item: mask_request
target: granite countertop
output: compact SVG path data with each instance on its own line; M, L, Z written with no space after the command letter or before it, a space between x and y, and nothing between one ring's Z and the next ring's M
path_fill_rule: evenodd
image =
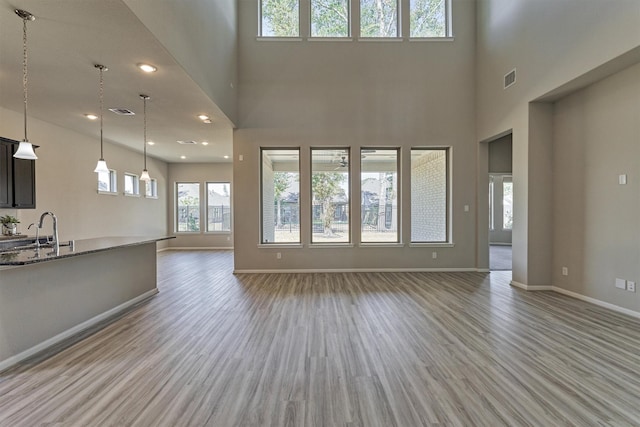
M54 247L43 244L39 249L31 248L12 250L5 250L0 253L0 266L20 266L66 258L109 250L122 247L133 246L176 238L172 236L162 236L160 237L108 237L87 239L71 241L62 241L57 252Z

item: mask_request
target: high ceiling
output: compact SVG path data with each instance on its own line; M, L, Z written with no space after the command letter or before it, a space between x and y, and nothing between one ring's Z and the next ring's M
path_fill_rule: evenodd
M104 137L106 141L126 146L141 152L143 148L143 102L138 95L145 94L151 97L147 104L147 138L156 144L148 147L148 155L169 162L232 162L232 124L218 107L198 86L121 0L24 0L16 1L0 0L0 107L19 112L23 109L22 81L22 20L13 12L16 7L26 10L36 16L36 20L28 23L29 116L99 139L99 120L92 121L83 116L88 113L99 114L99 72L93 64L103 64L110 69L104 73ZM124 108L134 111L136 116L120 116L108 111L109 108ZM157 67L157 72L145 74L136 67L140 63L149 63ZM197 118L201 114L209 115L213 123L207 125ZM180 145L178 141L197 141L197 145ZM39 145L56 142L32 141Z

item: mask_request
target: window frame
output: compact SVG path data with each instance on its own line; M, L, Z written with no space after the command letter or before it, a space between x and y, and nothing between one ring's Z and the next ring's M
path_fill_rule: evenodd
M408 36L411 41L423 41L444 40L453 39L452 22L452 9L451 0L444 0L445 6L445 34L442 36L429 36L425 37L421 36L412 36L411 17L412 10L411 3L414 0L409 0L408 7Z
M401 159L402 151L400 147L361 147L360 150L360 243L367 246L378 245L400 244L402 239L401 236L401 222L402 212L401 207L402 203L401 196L401 187L400 183L401 175ZM396 194L395 199L396 218L395 225L396 239L393 241L387 241L383 240L375 241L369 240L365 241L363 238L363 226L362 215L363 209L362 184L363 164L364 156L366 156L368 150L395 151L396 155L395 161L396 165L395 176L396 174L395 187L393 190Z
M309 236L310 246L320 247L333 246L345 247L353 246L353 239L352 198L352 165L351 146L327 146L325 147L310 147L309 152L310 178L309 182L310 224ZM339 150L347 153L347 182L346 187L348 191L348 201L346 205L348 216L347 227L348 225L348 241L324 242L314 241L313 235L314 233L314 213L313 204L314 200L313 181L314 168L313 155L314 150L321 151Z
M145 198L154 199L158 199L158 188L157 179L153 178L152 177L149 181L145 182L145 192L144 196ZM152 190L150 195L148 191L150 187Z
M358 11L359 23L358 34L360 40L373 41L403 41L402 28L402 19L403 15L402 4L402 0L395 0L396 4L396 20L395 24L396 36L364 36L362 33L362 0L358 0Z
M129 197L140 197L140 187L139 183L140 183L138 175L126 172L123 175L123 195ZM132 178L132 184L133 188L131 193L127 192L126 188L127 186L127 178Z
M176 181L174 187L175 206L174 211L174 233L179 234L202 234L202 228L202 187L200 182L190 181ZM198 186L198 216L198 230L193 230L191 231L187 230L183 231L179 230L179 207L180 209L178 190L180 184L194 184Z
M118 195L117 184L117 171L114 169L109 169L109 180L110 180L109 184L110 188L109 190L100 190L100 173L97 174L98 181L97 179L98 191L97 189L98 194L107 195L111 195L116 196Z
M206 181L204 186L205 196L205 220L206 224L204 232L211 234L230 234L233 228L232 203L232 186L230 181ZM228 204L229 212L229 229L217 230L210 230L209 227L209 184L217 184L228 185L229 191L229 206ZM224 217L224 204L223 206L223 219ZM223 223L224 225L224 218Z
M347 35L337 36L319 36L313 35L313 4L315 0L309 0L309 40L352 40L353 30L352 2L355 0L345 0L347 3L347 10L348 14L347 19Z
M445 240L441 241L425 241L413 240L413 191L410 186L410 198L411 203L409 204L410 210L410 231L409 236L411 246L449 246L453 245L452 220L451 216L452 208L452 197L451 193L452 185L452 146L415 146L410 149L409 175L411 183L413 181L412 172L413 172L411 154L415 151L421 150L426 151L444 151L445 155L445 176L446 180L445 189Z
M271 40L275 39L290 40L301 40L302 13L301 9L301 0L295 0L297 3L297 35L285 36L271 35L267 35L263 34L263 2L266 0L258 0L258 38L261 39Z
M294 246L298 247L302 246L301 208L300 200L301 155L301 147L260 147L260 155L259 159L260 163L259 178L259 246L267 247L282 246ZM298 240L290 242L284 241L265 241L264 212L268 208L264 206L264 153L268 151L279 151L297 151L298 155L297 158L298 190ZM272 205L269 209L273 209Z

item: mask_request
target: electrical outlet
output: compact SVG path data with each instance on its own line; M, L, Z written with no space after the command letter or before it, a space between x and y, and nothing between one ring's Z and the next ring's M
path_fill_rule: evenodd
M635 292L635 282L631 281L627 281L626 283L626 287L628 291L633 292Z
M230 237L229 236L226 238L228 242L229 240L230 242Z
M623 279L616 278L615 280L615 284L616 288L622 289L626 289L626 281Z
M566 267L562 267L562 275L564 276L568 276L568 268Z
M432 252L432 259L437 259L437 252Z
M277 252L276 257L277 259L281 259L282 258L282 254L279 252Z

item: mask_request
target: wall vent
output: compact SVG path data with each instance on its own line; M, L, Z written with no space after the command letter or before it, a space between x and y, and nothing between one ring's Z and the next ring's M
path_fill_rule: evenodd
M132 111L124 108L113 108L108 110L116 114L121 115L132 116L136 114Z
M516 69L514 68L513 70L508 73L504 76L504 89L508 88L516 83Z
M197 145L197 142L192 140L178 140L177 142L182 145Z

